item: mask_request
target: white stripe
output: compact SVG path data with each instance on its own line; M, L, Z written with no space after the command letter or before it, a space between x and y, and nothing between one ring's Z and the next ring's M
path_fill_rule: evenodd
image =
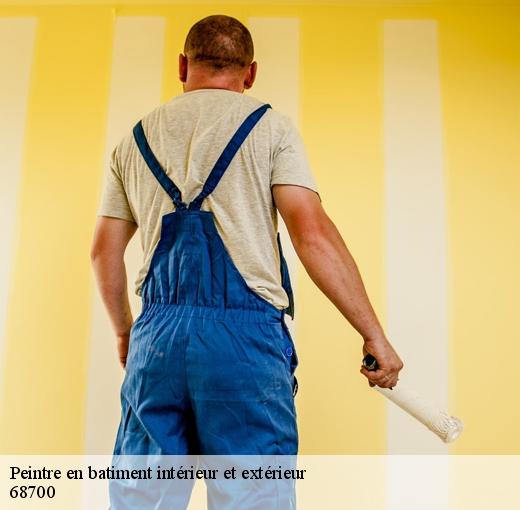
M105 158L105 169L108 168L110 154L115 145L128 133L139 119L160 104L163 67L163 54L165 31L165 20L161 17L117 17L115 24L115 30ZM115 337L97 289L95 289L92 307L91 346L88 380L86 438L85 452L91 454L106 454L112 451L120 415L119 389L124 374L117 361ZM133 291L133 281L141 262L142 256L137 233L130 244L125 257L132 307L136 316L140 307L140 301Z
M384 22L384 120L387 236L387 332L406 364L400 381L443 406L448 405L448 337L446 269L445 210L440 92L437 47L437 23L429 20L398 20ZM388 453L447 453L447 448L436 437L389 402L388 413ZM409 480L398 475L403 471L390 469L388 478L390 508L399 508L399 495L410 490ZM424 498L421 508L446 508L447 489L445 484L437 483L437 487L446 488ZM415 488L420 491L420 481L414 480ZM444 476L441 469L434 476Z
M17 207L22 167L23 146L25 133L31 68L32 64L37 20L32 17L15 18L0 18L0 68L2 76L0 83L0 170L0 336L0 371L3 371L5 337L10 280L16 243Z
M289 116L297 127L299 123L299 100L300 22L299 18L253 17L248 20L248 24L255 46L255 59L258 63L259 68L257 77L250 94L272 105L272 107ZM300 263L291 242L285 224L279 215L279 228L284 256L287 262L291 276L291 281L295 295L297 288L297 276L300 269ZM294 339L296 333L296 321L288 319L287 323ZM296 314L299 309L296 301Z

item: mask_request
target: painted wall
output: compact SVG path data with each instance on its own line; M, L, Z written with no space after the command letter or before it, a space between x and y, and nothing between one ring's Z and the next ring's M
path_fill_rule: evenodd
M189 27L201 17L218 12L238 17L249 26L256 41L260 78L250 93L290 115L300 127L327 212L333 218L357 261L374 305L407 366L402 378L464 419L467 429L450 453L519 453L520 391L513 364L520 355L520 336L515 326L519 284L520 159L520 7L512 2L477 2L428 3L384 2L318 4L167 4L145 5L88 3L55 5L21 2L0 5L0 358L2 365L0 448L1 453L109 453L119 416L118 395L122 374L117 364L114 339L95 288L88 254L108 152L143 114L182 91L177 80L176 60ZM359 454L394 452L432 453L447 450L407 418L387 405L360 377L361 339L307 277L292 253L291 270L297 283L297 319L292 328L300 358L298 406L302 453ZM127 255L131 281L141 258L134 242Z

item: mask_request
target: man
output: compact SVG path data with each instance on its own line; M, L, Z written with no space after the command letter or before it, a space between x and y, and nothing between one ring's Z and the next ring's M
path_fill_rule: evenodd
M257 70L250 33L238 20L225 16L209 16L193 26L187 37L183 54L179 55L179 76L185 92L145 116L113 151L91 253L99 288L116 333L120 363L126 370L122 391L122 416L114 451L118 454L230 454L295 455L298 448L294 395L297 389L294 373L298 361L283 315L293 314L292 295L286 264L277 237L277 209L287 226L294 247L308 274L364 339L363 352L373 354L380 367L375 371L360 370L372 386L394 387L403 364L385 336L368 299L359 272L338 231L322 207L299 134L287 118L243 92L253 85ZM123 252L139 225L145 258L135 288L143 300L143 310L134 324L128 300Z

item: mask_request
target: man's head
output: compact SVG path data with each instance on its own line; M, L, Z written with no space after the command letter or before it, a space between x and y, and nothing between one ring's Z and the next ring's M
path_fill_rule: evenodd
M186 91L202 88L222 88L242 92L252 86L256 75L256 62L253 62L254 50L252 38L248 30L241 22L234 18L222 15L214 15L205 18L196 23L190 30L187 36L184 48L184 53L179 55L179 77Z

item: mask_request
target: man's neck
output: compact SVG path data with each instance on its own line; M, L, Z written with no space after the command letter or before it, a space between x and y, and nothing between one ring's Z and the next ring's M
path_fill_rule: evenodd
M242 89L238 89L230 87L225 86L221 86L213 84L209 84L207 85L203 85L195 87L184 87L184 92L189 92L202 89L214 89L227 90L235 92L243 93L245 91Z
M244 92L244 85L242 77L234 75L222 74L223 75L206 76L202 75L194 76L186 82L183 85L184 92L188 92L200 89L223 89L241 93Z

